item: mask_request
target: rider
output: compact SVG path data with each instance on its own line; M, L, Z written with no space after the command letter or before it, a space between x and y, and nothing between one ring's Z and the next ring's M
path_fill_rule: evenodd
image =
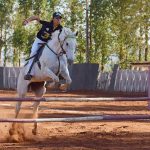
M51 21L49 22L41 20L40 19L38 16L32 16L29 18L25 20L24 19L23 25L27 25L30 22L34 20L37 20L41 25L42 23L42 26L38 33L37 34L36 38L32 46L31 53L30 52L30 57L34 56L37 52L40 47L41 46L37 43L45 43L49 40L51 39L51 34L56 30L61 30L63 28L61 24L61 22L62 16L60 12L55 12L54 14L53 12L53 17ZM31 72L30 74L29 70L32 64L33 60L33 58L29 60L28 65L28 71L26 75L24 77L25 80L31 80L34 74L34 72L32 68Z

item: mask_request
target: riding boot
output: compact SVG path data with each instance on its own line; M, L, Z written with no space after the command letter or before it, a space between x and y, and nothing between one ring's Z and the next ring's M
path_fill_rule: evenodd
M30 67L28 72L27 73L24 77L24 80L31 80L33 76L33 75L30 74L34 64L35 60L36 59L34 59Z
M30 67L28 73L24 76L24 80L31 80L33 76L30 74L34 64L39 58L38 59L39 54L42 50L45 45L45 43L40 43L38 44L42 44L41 45L38 50L36 54Z
M24 80L31 80L33 76L30 74L28 73L24 76Z

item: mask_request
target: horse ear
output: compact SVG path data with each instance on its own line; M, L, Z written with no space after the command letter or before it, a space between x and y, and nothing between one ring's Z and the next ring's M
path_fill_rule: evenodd
M78 36L78 31L77 31L73 34L76 36Z

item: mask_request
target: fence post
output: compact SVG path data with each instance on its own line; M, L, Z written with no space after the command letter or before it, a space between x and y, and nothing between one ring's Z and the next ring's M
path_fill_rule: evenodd
M150 99L150 65L148 68L148 96Z
M150 98L150 65L148 68L148 98ZM148 109L150 109L150 100L148 100Z
M0 67L0 90L3 90L4 88L4 81L3 83L4 78L3 75L4 67Z
M113 72L111 77L110 84L108 90L110 91L114 91L114 90L115 86L114 88L116 79L117 76L117 73L119 69L119 65L117 64L115 64L113 70Z

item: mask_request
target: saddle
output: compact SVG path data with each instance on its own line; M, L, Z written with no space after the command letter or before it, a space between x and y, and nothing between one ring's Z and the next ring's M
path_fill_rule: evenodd
M42 54L44 48L46 44L47 43L37 43L41 45L37 51L37 53L29 58L25 60L27 61L33 58L34 58L32 63L27 74L31 74L30 73L32 69L34 64L37 63L39 68L40 69L41 69L41 65L39 60ZM64 79L61 74L58 73L60 72L56 73L56 76L57 74L60 80L64 80ZM26 66L28 63L28 62L24 65Z
M37 63L39 68L41 69L41 65L39 60L42 54L44 48L46 44L47 43L37 43L40 45L39 49L38 49L36 54L26 59L26 61L30 60L30 59L34 58L32 63L28 72L29 75L33 67L34 63ZM26 66L28 63L28 62L24 65Z

